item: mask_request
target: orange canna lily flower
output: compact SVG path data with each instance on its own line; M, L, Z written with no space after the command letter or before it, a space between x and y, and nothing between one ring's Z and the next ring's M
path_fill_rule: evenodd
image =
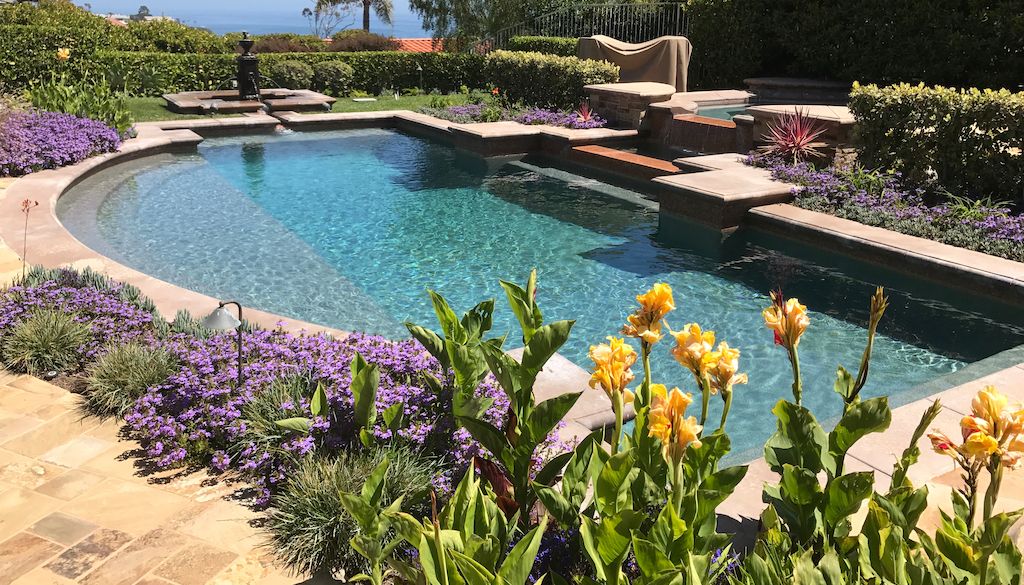
M657 283L648 291L635 297L641 306L631 315L627 318L627 322L623 328L622 333L627 336L639 338L647 344L657 343L661 338L662 319L675 308L671 287L664 283Z
M590 348L589 356L595 365L589 384L591 388L595 389L599 387L605 391L609 398L613 398L615 393L621 393L627 390L626 386L635 378L631 368L638 358L635 350L622 339L609 336L607 344L600 344Z
M685 417L686 410L693 400L692 395L682 393L677 387L668 392L664 385L652 384L652 404L649 416L649 436L658 438L662 443L663 456L667 462L674 464L682 459L688 446L700 447L701 443L698 437L703 428L693 416Z

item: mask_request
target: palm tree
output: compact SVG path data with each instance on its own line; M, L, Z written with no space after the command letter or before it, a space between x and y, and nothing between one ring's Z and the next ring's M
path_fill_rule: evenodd
M393 4L391 0L362 0L363 8L363 30L369 33L370 27L370 15L371 7L382 23L389 25L392 23L393 11Z

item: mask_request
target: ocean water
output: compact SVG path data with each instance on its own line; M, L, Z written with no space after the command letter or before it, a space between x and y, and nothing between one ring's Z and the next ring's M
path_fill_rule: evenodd
M486 297L499 299L494 334L509 333L509 346L516 346L517 329L497 279L524 280L532 267L539 270L538 300L547 320L576 319L576 326L562 354L586 369L588 347L616 333L635 304L633 297L657 281L672 284L678 309L667 318L676 329L694 320L742 351L741 370L750 374L750 384L737 389L731 424L737 451L756 449L773 429L770 406L790 393L789 366L760 317L769 291L780 287L809 306L812 324L801 344L806 402L822 416L837 415L841 403L831 390L838 363L855 371L864 347L868 299L876 284L887 286L891 306L879 331L867 394L891 394L897 403L913 387L1024 341L1024 315L999 305L754 232L740 231L727 238L689 223L659 217L655 204L641 195L567 172L544 159L483 159L431 142L382 129L207 140L196 153L150 157L105 171L83 182L58 202L58 213L68 229L91 248L154 276L220 298L233 298L248 306L344 329L404 337L406 320L436 328L426 289L438 289L459 313ZM668 342L656 346L654 381L694 390L690 375L670 359Z
M153 15L164 15L173 17L191 26L207 28L219 34L244 30L254 34L285 32L307 34L311 29L302 14L304 8L312 6L312 0L289 0L270 2L258 2L238 0L220 0L213 2L202 0L155 0L145 2ZM422 26L419 16L412 12L407 2L393 2L394 14L391 24L384 24L371 12L371 32L402 38L420 38L432 36ZM92 0L88 2L75 0L78 5L88 4L93 12L100 14L116 13L133 14L137 12L140 4L139 0ZM362 24L362 3L341 23L344 28L360 28Z

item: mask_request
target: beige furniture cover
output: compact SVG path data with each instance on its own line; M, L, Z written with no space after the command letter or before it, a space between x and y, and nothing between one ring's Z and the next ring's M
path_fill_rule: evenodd
M578 39L578 57L585 59L604 60L620 66L620 82L634 82L643 81L664 83L675 86L677 91L685 92L687 85L687 71L692 48L688 39L681 36L663 36L647 42L636 44L622 42L607 36L598 35Z

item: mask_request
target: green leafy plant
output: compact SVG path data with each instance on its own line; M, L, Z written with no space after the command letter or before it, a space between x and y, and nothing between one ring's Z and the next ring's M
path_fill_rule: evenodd
M827 433L811 412L801 404L803 382L801 377L797 349L801 336L810 323L805 307L795 299L785 300L780 293L772 293L773 305L765 310L765 322L773 331L778 343L786 349L794 372L793 401L780 400L772 410L778 419L777 430L765 445L765 458L771 469L780 475L780 483L764 485L763 498L779 521L776 525L785 532L795 546L818 550L847 546L853 538L851 518L873 493L873 472L845 472L845 457L856 442L869 434L884 431L890 425L891 413L885 397L861 400L859 395L867 380L873 340L878 324L887 306L886 299L879 288L871 299L868 340L856 378L839 366L834 389L843 399L844 414L832 430ZM824 486L818 479L819 474L825 474Z
M137 342L129 342L110 349L87 368L87 391L84 397L84 409L95 416L123 419L148 388L164 383L178 370L178 359L165 349L160 347L153 348Z
M102 122L115 129L122 135L126 134L131 128L133 121L124 95L114 94L106 80L98 81L71 82L67 76L56 76L48 81L35 84L27 92L28 99L34 107L49 111L62 112L93 119Z
M458 319L443 297L431 291L434 306L444 337L415 325L408 325L410 332L445 366L454 369L455 387L454 413L458 422L489 452L495 461L482 460L478 462L504 508L510 513L518 512L522 521L527 523L536 499L533 483L549 484L572 454L565 453L553 458L531 482L533 464L548 437L579 397L579 393L568 393L537 403L534 397L534 387L537 377L547 362L568 339L574 321L560 321L543 326L542 316L532 297L537 275L533 272L525 289L512 283L502 282L507 298L523 329L524 349L520 360L502 350L504 338L483 341L482 336L490 329L494 300L485 301ZM501 430L479 416L488 405L475 398L475 390L489 370L510 400L508 415Z
M392 567L408 582L418 582L430 585L527 585L547 522L544 518L513 544L517 515L508 521L494 494L484 490L471 467L460 482L447 505L439 512L434 499L431 517L421 522L409 514L401 513L392 516L396 526L403 538L419 550L420 568L400 561L393 562Z
M37 375L44 375L54 372L59 373L79 369L83 359L83 346L91 340L91 332L89 326L76 320L76 315L48 309L36 311L8 331L0 341L0 348L5 366L14 371Z

